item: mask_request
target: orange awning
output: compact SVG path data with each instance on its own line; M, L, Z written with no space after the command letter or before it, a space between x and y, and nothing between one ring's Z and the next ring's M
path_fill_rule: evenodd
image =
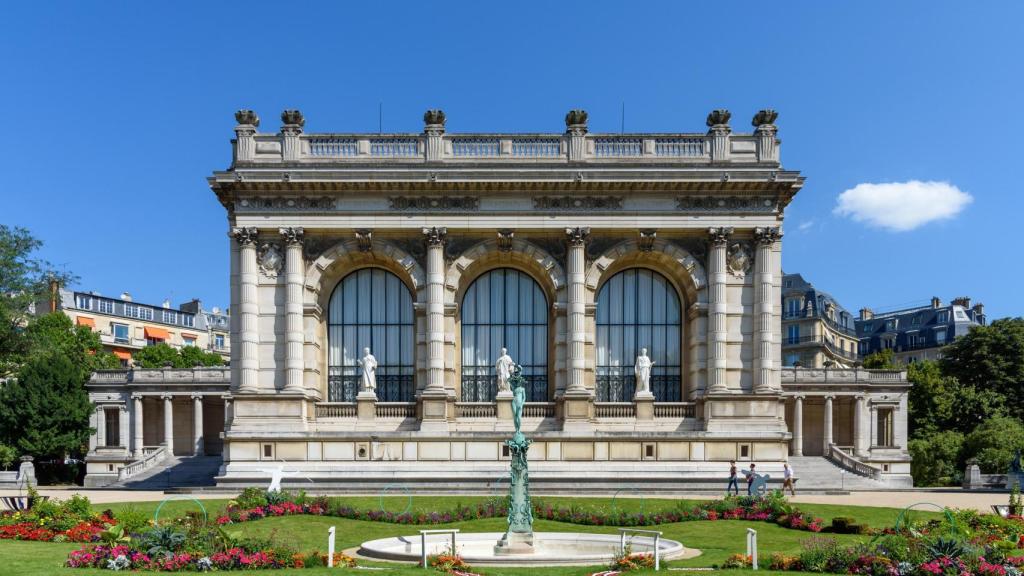
M78 316L76 319L76 324L80 326L87 326L91 328L95 328L95 323L94 319L90 317Z
M130 351L122 349L116 348L111 351L116 357L122 360L128 360L130 361L132 357Z
M197 335L189 333L182 333L181 336L185 339L197 339L198 337Z
M169 334L167 330L160 328L146 326L144 329L145 337L148 338L167 340L169 339Z

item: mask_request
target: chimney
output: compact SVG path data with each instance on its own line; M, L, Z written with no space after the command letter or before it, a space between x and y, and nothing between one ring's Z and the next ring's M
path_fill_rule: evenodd
M57 309L57 304L59 297L59 281L55 278L51 277L49 282L50 294L50 312L55 312Z
M873 311L869 308L865 307L860 309L860 320L869 320L873 318Z
M957 297L952 300L952 304L955 305L961 306L966 309L969 309L971 306L971 301L970 297Z
M973 308L973 311L976 316L980 316L984 315L984 307L983 303L978 302L980 303L975 304Z
M933 309L941 308L942 304L940 298L933 296L931 299L931 305Z
M128 302L132 302L132 298L129 292L122 292L120 297L122 301Z
M184 303L179 306L181 311L195 314L199 314L202 310L201 302L198 298L194 298L188 302Z

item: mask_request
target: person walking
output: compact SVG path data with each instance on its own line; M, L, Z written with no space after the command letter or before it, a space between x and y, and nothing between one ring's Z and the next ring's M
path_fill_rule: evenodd
M747 491L748 495L753 495L753 483L756 476L756 465L752 462L750 466L749 472L746 477L747 485Z
M727 497L730 493L730 489L734 490L734 495L738 495L739 491L738 484L738 476L737 467L735 461L731 459L730 463L729 478L727 488Z
M783 494L788 486L792 496L795 496L795 479L793 475L793 470L788 463L784 463L784 467L783 474L784 475L782 491L783 491Z

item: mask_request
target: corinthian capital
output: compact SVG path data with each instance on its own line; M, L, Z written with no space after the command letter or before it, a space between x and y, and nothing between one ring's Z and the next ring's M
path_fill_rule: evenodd
M708 229L710 241L713 245L717 245L724 246L728 241L734 230L732 227L712 227Z
M300 227L284 227L279 228L279 232L283 239L286 245L301 245L304 235L304 228Z
M590 235L590 227L573 227L571 228L566 228L565 231L568 243L572 246L583 246Z
M757 227L754 231L755 238L758 245L766 245L771 246L782 238L782 234L778 227Z
M258 239L258 232L256 227L236 227L232 229L231 234L240 245L255 245Z
M444 227L424 227L422 230L426 242L428 246L440 246L444 243L447 233L447 229Z

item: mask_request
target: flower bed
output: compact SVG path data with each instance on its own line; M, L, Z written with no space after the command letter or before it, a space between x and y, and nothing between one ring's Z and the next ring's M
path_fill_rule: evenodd
M690 521L743 520L775 523L785 528L815 532L822 531L822 519L809 516L789 505L781 494L774 493L764 498L733 497L691 505L681 500L674 509L650 513L609 512L581 507L555 507L541 499L534 500L533 513L535 518L585 525L602 526L647 526ZM229 506L227 512L216 520L219 525L243 522L269 517L302 514L337 516L348 519L414 525L429 525L508 516L505 500L493 500L472 506L459 506L451 510L430 512L398 513L376 510L359 510L342 502L334 506L325 498L310 499L282 492L273 496L274 503L262 503L257 494L247 493Z
M107 546L102 545L73 551L65 563L70 568L94 568L116 570L193 571L269 569L290 568L303 568L306 563L304 555L295 554L285 557L276 557L273 551L247 552L240 548L232 548L225 551L202 555L186 552L178 552L152 557L127 545Z
M23 511L7 511L0 514L0 539L6 539L54 542L97 542L101 533L107 528L117 523L109 511L102 514L94 514L89 499L76 495L65 501L54 499L37 501L33 508Z

